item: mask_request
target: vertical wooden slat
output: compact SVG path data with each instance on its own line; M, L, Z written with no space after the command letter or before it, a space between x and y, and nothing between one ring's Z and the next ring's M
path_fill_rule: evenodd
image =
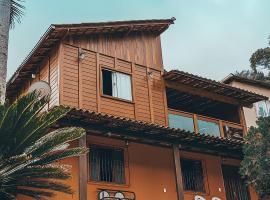
M152 80L150 79L152 79L149 75L150 70L149 69L148 67L146 71L147 75L146 73L147 81L148 88L149 102L150 112L151 122L154 123L154 117L153 104L152 95L151 82Z
M79 58L80 57L80 53L82 53L82 49L80 48L78 48L78 107L81 108L82 108L82 82L81 84L82 79L81 74L82 74L81 69L83 64L81 63L84 61Z
M178 200L184 200L184 193L183 186L182 175L180 159L179 148L179 146L175 144L173 146L173 155L174 159L175 173L176 184L177 194Z
M239 106L238 110L240 122L241 125L243 125L244 130L243 128L244 134L245 136L247 132L247 127L245 118L244 113L243 107L241 106Z
M62 41L59 48L58 68L58 79L59 95L59 105L63 104L62 103L63 97L62 98L63 92L63 62L64 46Z
M169 126L168 117L168 108L167 101L166 88L164 79L162 79L162 87L164 88L163 91L163 101L164 105L165 121L165 125L168 126ZM161 77L163 77L164 71L161 71L160 73Z
M97 112L100 112L101 108L100 107L100 89L101 85L100 80L100 73L99 58L99 53L96 53L96 76L97 82L96 80L97 88L96 92L97 94Z
M87 171L87 156L86 154L79 157L79 196L80 200L87 200L87 175L86 177ZM82 147L86 148L87 146L87 137L86 135L79 139L79 146Z
M136 100L136 94L135 90L136 91L135 76L135 64L133 63L131 63L131 69L132 77L131 75L132 83L132 88L131 86L132 91L132 95L133 99L132 99L134 103L134 118L137 119L137 115Z

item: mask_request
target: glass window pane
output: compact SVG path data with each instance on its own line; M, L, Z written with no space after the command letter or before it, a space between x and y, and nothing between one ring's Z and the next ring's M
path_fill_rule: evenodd
M173 114L169 114L169 127L173 128L177 128L185 130L192 132L194 132L194 127L193 118L184 116L177 115Z
M198 125L199 133L203 134L207 134L213 136L220 136L220 134L219 125L216 123L202 120L198 120Z
M130 75L125 74L117 72L113 72L112 77L113 92L113 96L116 97L132 101L131 83L131 79Z
M268 110L266 104L266 102L265 101L262 101L255 103L256 112L258 117L266 117L268 114Z

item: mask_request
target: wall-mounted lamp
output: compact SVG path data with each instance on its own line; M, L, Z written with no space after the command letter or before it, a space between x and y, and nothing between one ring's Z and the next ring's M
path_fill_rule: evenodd
M128 145L129 147L129 141L127 140L125 142L127 147Z
M153 77L153 72L152 71L148 71L147 73L148 77L152 79Z
M32 79L35 79L36 78L36 74L31 74Z
M85 53L84 52L80 52L79 55L79 60L81 60L85 59Z

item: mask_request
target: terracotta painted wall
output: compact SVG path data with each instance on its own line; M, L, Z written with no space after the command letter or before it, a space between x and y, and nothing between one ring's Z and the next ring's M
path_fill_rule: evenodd
M144 200L147 199L166 200L168 199L173 200L177 200L174 171L173 154L170 148L155 147L150 145L134 143L129 143L128 148L125 144L125 141L95 136L88 136L88 141L89 145L92 144L124 148L127 153L125 156L126 160L125 164L127 172L126 174L127 178L127 184L123 185L117 185L88 181L88 199L97 199L97 188L120 190L131 191L136 193L136 199L140 199ZM224 187L222 179L221 164L221 157L196 153L182 152L179 154L184 158L199 160L203 162L205 174L205 179L206 193L201 195L209 199L214 196L220 197L221 199L225 199ZM78 172L77 163L72 163L76 165L73 169L73 178L72 183L76 188L78 187L77 182ZM197 193L185 192L184 196L186 200L192 200ZM57 200L63 198L63 194L57 197ZM76 199L76 196L64 199ZM89 172L84 172L87 177ZM163 191L165 187L166 192Z
M229 85L233 85L232 86L246 90L259 94L266 96L270 98L270 89L256 86L244 83L234 81ZM253 108L244 108L244 113L246 121L247 126L248 128L251 126L256 126L257 115L256 114L255 106L251 107Z

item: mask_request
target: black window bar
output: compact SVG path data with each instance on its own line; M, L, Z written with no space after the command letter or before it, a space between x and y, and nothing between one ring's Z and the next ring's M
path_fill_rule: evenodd
M184 190L191 191L201 192L205 192L204 181L203 169L201 161L185 159L181 159L182 178L183 182Z
M111 182L119 184L124 184L125 182L125 176L124 157L124 153L123 149L117 149L109 148L98 146L92 146L91 145L89 154L90 166L90 179L94 181L105 182Z

